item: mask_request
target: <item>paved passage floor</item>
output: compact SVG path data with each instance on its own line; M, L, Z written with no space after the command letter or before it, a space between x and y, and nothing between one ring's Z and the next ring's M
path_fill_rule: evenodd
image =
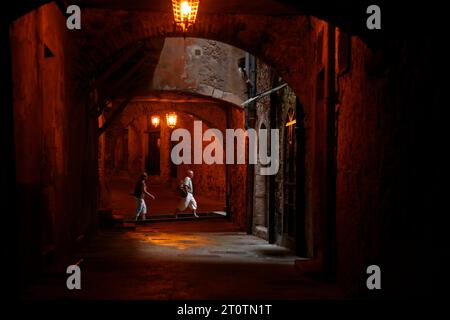
M319 283L300 273L293 263L296 258L287 249L270 244L257 237L246 235L224 218L188 221L151 223L137 226L136 230L103 230L73 258L73 262L82 259L80 265L82 274L81 283L82 289L69 291L66 287L66 274L62 272L50 274L37 280L30 289L27 296L32 299L60 298L83 299L158 299L162 300L197 299L330 299L343 297L336 288Z

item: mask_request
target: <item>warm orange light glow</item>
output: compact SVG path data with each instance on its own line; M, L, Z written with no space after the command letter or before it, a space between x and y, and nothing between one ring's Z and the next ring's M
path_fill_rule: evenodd
M288 124L287 122L285 126L288 127L293 125L296 124L296 120L291 120L293 121L289 121Z
M186 32L189 28L195 24L197 14L200 0L172 0L172 4L175 23L181 28L183 32Z
M172 247L181 250L186 250L209 246L213 245L212 240L202 236L193 234L191 235L180 233L182 234L174 233L153 232L148 235L145 233L134 233L130 235L134 238L137 238L150 244L156 246L168 247Z
M176 113L172 112L167 114L166 113L166 118L167 124L170 128L174 128L176 125L177 121L177 117Z
M181 6L181 14L184 16L186 16L191 13L191 7L187 1L184 1Z
M155 115L151 117L151 122L152 124L155 128L159 126L160 122L160 117L157 115Z

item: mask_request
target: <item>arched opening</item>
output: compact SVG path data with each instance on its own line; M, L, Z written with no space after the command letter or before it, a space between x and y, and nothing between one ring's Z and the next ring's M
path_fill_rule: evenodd
M104 189L111 193L110 203L105 205L105 209L113 210L113 214L120 216L128 220L133 219L134 201L130 194L137 178L145 171L148 175L147 183L149 190L159 198L154 201L149 200L149 208L148 218L154 218L173 214L179 196L176 191L177 185L183 180L188 169L193 170L196 174L193 180L199 205L198 211L200 215L216 212L221 214L226 212L226 169L225 164L197 164L193 162L195 157L193 145L196 133L196 126L200 126L200 135L210 129L225 131L226 124L223 120L226 114L223 108L215 104L196 106L194 111L191 105L178 105L174 103L168 103L140 101L133 101L124 111L111 128L105 131L106 140L120 145L127 144L127 170L120 172L108 161L115 153L111 151L118 147L103 150L105 162L103 179L109 187ZM172 149L181 141L171 139L174 130L181 129L186 129L192 140L189 146L191 163L174 164ZM172 128L167 125L165 116L171 112L177 116L176 127ZM128 133L128 140L122 143L117 135L125 129ZM159 116L160 122L156 128L149 122L154 115ZM202 152L208 145L207 141L202 141ZM158 167L158 172L152 171L152 167ZM223 155L223 146L220 151Z

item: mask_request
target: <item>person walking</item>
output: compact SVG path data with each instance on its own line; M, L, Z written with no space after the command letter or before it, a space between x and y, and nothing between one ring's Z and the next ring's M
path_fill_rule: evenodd
M175 212L176 217L178 217L178 213L183 211L189 208L193 211L194 216L198 218L199 217L196 212L197 208L197 203L193 195L194 191L192 180L194 173L192 170L188 170L186 174L186 176L182 184L182 188L184 188L186 196L182 196L179 203L178 207L176 209L176 214Z
M146 194L147 195L153 199L155 199L155 196L148 192L147 187L145 182L148 176L145 172L141 174L140 178L136 183L135 185L134 196L136 199L136 203L135 220L138 221L140 216L142 215L142 220L146 220L147 207L144 199Z

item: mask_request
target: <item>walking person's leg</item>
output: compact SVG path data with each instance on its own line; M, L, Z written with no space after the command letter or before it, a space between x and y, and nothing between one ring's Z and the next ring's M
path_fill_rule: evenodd
M136 222L138 220L140 215L142 212L142 199L136 199L136 209L135 218Z
M190 199L189 197L189 193L188 196L185 198L181 198L177 208L176 207L175 213L177 219L178 217L178 213L182 212L188 208Z
M141 214L143 213L144 215L144 220L145 218L145 214L147 212L147 208L146 210L144 199L136 199L136 221L138 221ZM145 212L144 211L145 208Z
M144 199L142 199L142 212L143 220L146 220L147 208L146 204Z
M191 193L191 195L189 205L190 209L194 211L193 212L194 216L198 218L199 217L196 212L197 208L197 203L195 199Z

